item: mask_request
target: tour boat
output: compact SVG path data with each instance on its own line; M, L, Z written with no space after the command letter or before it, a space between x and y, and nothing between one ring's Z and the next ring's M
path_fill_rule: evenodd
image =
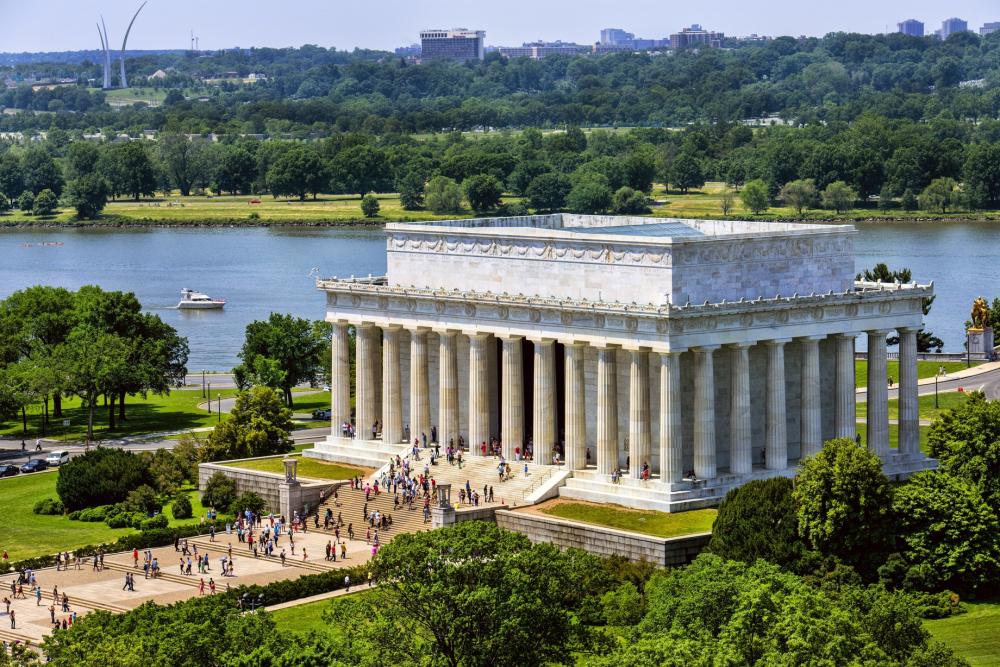
M222 309L226 303L224 299L214 299L203 293L197 292L186 288L181 290L181 300L176 307L179 309Z

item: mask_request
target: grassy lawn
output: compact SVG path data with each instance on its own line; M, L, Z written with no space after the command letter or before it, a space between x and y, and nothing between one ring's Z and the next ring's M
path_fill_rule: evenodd
M0 549L6 549L13 560L55 553L61 550L70 550L83 546L111 542L121 536L135 531L131 529L112 529L102 522L89 522L71 521L66 516L37 515L32 512L32 508L37 501L46 498L58 498L56 491L57 472L45 472L0 479L0 496L3 500L6 515L15 519L9 521L0 535ZM175 520L169 503L163 508L172 526L197 524L206 511L200 501L198 492L191 486L185 489L191 502L193 514L191 519Z
M323 480L345 480L368 471L362 468L324 462L314 459L298 456L298 475L302 477ZM284 457L276 456L249 461L226 463L222 465L250 470L283 474L284 468L282 461Z
M671 537L706 532L710 532L717 512L714 508L674 513L628 509L620 506L573 502L565 502L541 508L543 513L571 520L662 537Z
M891 448L898 448L898 424L889 424L889 443ZM920 426L920 440L921 448L924 453L928 453L927 444L927 440L928 432L930 427L926 426ZM859 422L856 426L857 430L861 437L861 442L865 444L867 436L867 424Z
M925 627L934 637L954 650L957 654L976 666L1000 666L1000 603L974 602L962 602L968 609L967 613L943 619L925 621Z
M966 369L966 364L962 362L917 361L918 379L932 378L936 375L940 367L944 367L946 373L951 373ZM866 388L868 380L868 365L866 360L857 360L855 364L857 388ZM887 363L887 375L893 378L895 384L899 382L899 362L890 359Z
M328 624L323 622L322 617L323 612L351 600L356 600L361 596L369 595L367 587L364 591L357 593L352 593L348 596L341 596L307 603L284 608L270 613L276 625L276 631L283 633L291 632L304 634L312 631L321 632L325 634L334 634L342 631L337 624Z
M198 406L203 401L200 389L192 390L175 390L164 396L149 395L145 400L140 397L129 397L126 402L126 420L113 431L107 431L107 409L99 406L95 410L94 422L95 438L99 440L126 436L213 426L217 423L217 415ZM42 435L43 410L41 405L30 406L28 412L28 433L22 436L21 419L0 423L0 435L32 439L40 437L68 440L83 440L86 434L87 410L81 407L80 399L72 397L63 400L63 419L70 419L70 427L64 427L61 420L52 420ZM236 390L221 390L223 397L233 396Z
M935 409L935 395L922 395L918 399L920 419L934 420L947 410L959 407L968 400L968 393L962 392L940 392L938 396L938 407ZM898 399L890 399L888 403L889 419L898 419L899 405ZM863 402L858 402L856 408L858 418L866 416L867 404Z
M292 409L293 413L311 413L315 410L320 409L329 409L331 404L330 392L326 391L322 391L317 393L309 393L305 395L293 395L293 405Z

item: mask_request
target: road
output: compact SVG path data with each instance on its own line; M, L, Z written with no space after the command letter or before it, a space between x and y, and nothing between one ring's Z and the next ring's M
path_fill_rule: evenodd
M988 399L993 400L1000 399L1000 363L983 364L980 370L976 368L940 377L937 383L937 391L942 392L956 391L960 389L967 391L983 391ZM933 395L935 391L935 385L933 381L922 380L917 392L921 395ZM857 402L867 402L867 392L864 388L857 392ZM898 385L889 390L889 399L898 399Z

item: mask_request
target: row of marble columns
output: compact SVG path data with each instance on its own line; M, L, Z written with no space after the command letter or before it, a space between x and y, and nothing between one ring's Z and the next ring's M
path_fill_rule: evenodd
M658 428L660 481L673 484L684 478L682 444L680 350L661 352L642 347L629 350L628 437L631 477L640 477L642 463L652 464L652 428ZM730 398L730 474L745 475L752 471L751 436L750 343L693 347L693 468L698 479L717 477L715 358L719 354L729 354L732 377ZM403 437L399 342L402 327L356 326L356 421L359 435L365 438L372 424L381 419L383 442L402 443ZM533 338L533 403L531 409L535 462L551 463L556 434L555 339ZM598 473L611 474L618 466L618 346L597 346L596 421L596 464ZM780 470L788 467L785 347L792 338L761 341L767 354L766 392L765 469ZM565 404L564 414L565 464L572 470L586 467L587 419L584 342L565 342L564 346ZM515 448L524 448L524 405L522 337L498 336L502 342L501 432L505 457L513 458ZM869 361L867 407L868 448L883 458L890 456L889 441L886 330L867 331ZM493 334L473 331L469 336L468 444L471 453L479 455L481 444L490 440L489 347ZM797 338L801 352L801 408L799 437L802 457L818 453L823 443L819 336ZM919 455L919 426L917 410L916 329L900 329L899 422L899 455ZM438 330L439 352L438 443L459 441L458 331ZM835 335L834 419L836 437L855 438L856 424L854 332ZM428 328L410 328L410 433L430 433L432 424L429 395ZM333 329L332 424L351 422L348 324L336 322ZM659 365L659 424L651 423L649 363ZM381 329L381 414L377 414L377 370Z

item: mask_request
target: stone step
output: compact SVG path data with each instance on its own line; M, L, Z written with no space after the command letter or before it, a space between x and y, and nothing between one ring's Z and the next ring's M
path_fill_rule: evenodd
M714 485L689 489L673 490L663 488L658 482L650 481L634 485L623 483L614 484L610 482L587 477L575 476L566 480L566 484L560 491L560 495L564 496L577 490L584 491L594 491L613 495L619 499L619 504L624 504L625 499L651 499L661 502L671 502L693 500L709 497L724 496L728 487Z
M33 645L37 642L30 637L15 630L11 630L6 628L0 628L0 640L10 643L19 643L23 645ZM9 621L5 618L5 622L9 625Z
M560 498L582 500L596 503L620 505L636 509L642 509L666 512L676 512L718 506L725 494L709 494L702 497L677 499L652 494L623 497L618 486L609 483L605 485L569 486L576 480L570 479L566 485L560 489Z
M160 574L157 579L179 583L191 586L198 586L198 578L194 573L190 576L177 574L169 571L161 563L160 568ZM140 568L135 568L130 564L118 562L105 558L105 566L109 569L122 572L131 572L136 575L140 574L144 571Z
M302 456L335 462L351 464L369 468L382 469L391 457L402 455L407 448L406 444L393 444L385 443L380 440L364 440L344 438L339 436L327 436L326 440L316 443L313 449L305 450Z
M129 608L111 603L95 601L77 596L69 595L70 608L78 606L93 610L102 610L117 613L123 613L129 610ZM54 600L51 592L43 590L42 595L43 600L55 602L57 605L61 603L61 594L58 600Z

